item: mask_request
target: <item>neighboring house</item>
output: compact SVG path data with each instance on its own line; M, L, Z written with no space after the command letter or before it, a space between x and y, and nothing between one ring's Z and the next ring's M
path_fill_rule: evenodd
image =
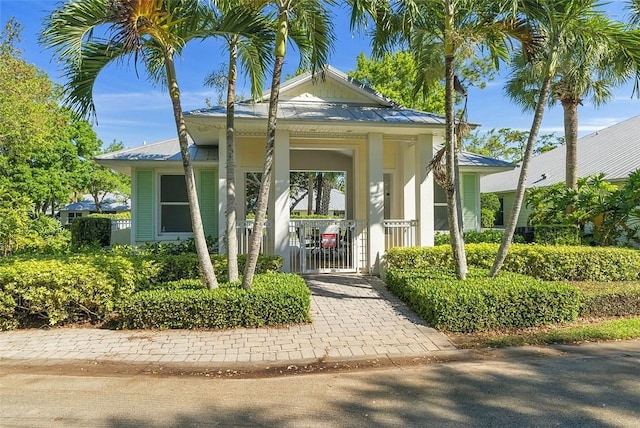
M435 229L446 229L446 201L426 169L433 156L435 148L444 141L445 119L441 116L400 107L373 90L328 66L323 78L314 79L306 73L284 82L281 87L274 155L273 178L264 251L283 255L285 271L359 271L376 272L385 249L392 245L433 245ZM132 244L154 241L183 239L190 236L191 228L179 146L177 138L96 157L99 163L132 175ZM190 137L190 152L195 172L205 233L220 238L224 235L226 148L225 107L214 107L187 112L185 118ZM341 252L318 252L314 247L319 241L312 239L322 233L321 224L292 219L290 213L290 171L340 171L345 173L345 220L334 225L339 235L330 249L344 245ZM238 201L246 200L246 174L262 171L267 126L268 96L259 103L238 102L235 109L236 161L236 192ZM512 164L473 154L464 153L460 156L461 192L465 229L478 230L480 225L479 176L513 168ZM327 265L304 259L311 254L342 257L349 260L349 265ZM238 219L245 219L244 203L237 203ZM241 221L238 228L246 228L245 236L252 230ZM402 239L389 239L390 233L399 233Z
M328 215L337 218L344 218L346 212L345 193L337 189L331 189L328 210ZM296 204L292 207L291 212L292 216L303 216L307 215L308 199L308 194L299 199ZM312 215L315 211L316 205L316 194L318 193L314 190L312 197Z
M625 182L630 173L640 168L640 116L636 116L629 119L579 139L578 144L578 177L585 177L595 174L604 174L607 181L619 185ZM530 165L526 187L531 188L548 186L558 183L565 182L565 163L566 147L562 146L532 158ZM497 214L496 227L502 227L510 215L513 205L520 172L519 167L513 170L483 177L481 181L481 192L486 193L496 193L501 201L501 211ZM517 227L525 227L531 211L524 203L517 222Z
M98 212L94 201L91 195L84 195L82 200L67 205L59 210L59 218L62 225L69 225L75 218L87 216ZM112 214L131 211L129 199L115 196L106 196L101 205L102 213L107 214Z

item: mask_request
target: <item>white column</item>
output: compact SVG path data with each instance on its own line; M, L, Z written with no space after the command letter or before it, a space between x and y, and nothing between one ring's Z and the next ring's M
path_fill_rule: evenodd
M283 257L284 262L283 267L283 271L288 272L291 270L289 252L290 194L290 152L289 131L277 130L275 138L273 171L272 176L272 182L273 196L270 200L269 219L273 226L272 230L274 246L274 253Z
M403 220L417 220L416 205L416 199L415 194L416 190L415 179L415 169L416 165L415 156L415 143L403 145L403 166L402 170L403 190Z
M415 147L415 189L416 211L418 223L418 246L434 246L434 182L432 173L427 174L427 167L433 158L434 135L419 135Z
M226 161L227 163L226 130L223 128L219 129L218 158L218 203L219 207L218 218L218 236L219 254L225 254L227 251L226 242L226 208L227 204L226 197Z
M383 135L379 133L368 134L367 155L367 168L369 192L368 208L369 248L369 258L368 262L370 273L379 275L381 259L384 253L385 248L385 239L383 223L384 217L384 189L383 166Z

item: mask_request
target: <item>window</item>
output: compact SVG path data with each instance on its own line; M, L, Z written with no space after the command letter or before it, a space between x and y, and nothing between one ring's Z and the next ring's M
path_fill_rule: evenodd
M82 217L82 213L68 212L67 216L68 216L67 224L71 224L75 218L77 218Z
M192 232L192 227L188 200L185 180L184 175L162 175L160 178L160 227L161 233L169 233Z
M443 230L448 230L449 228L448 224L446 195L444 189L440 186L434 181L434 228L436 231Z

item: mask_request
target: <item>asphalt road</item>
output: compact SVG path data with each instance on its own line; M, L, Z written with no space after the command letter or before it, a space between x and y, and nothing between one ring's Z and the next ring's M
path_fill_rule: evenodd
M173 376L122 372L82 374L82 370L65 370L36 367L29 369L3 361L0 365L0 427L53 427L75 426L88 427L182 427L205 426L334 427L440 427L444 426L539 427L640 427L640 341L604 347L562 347L540 352L510 353L488 359L419 365L403 365L374 369L256 378L218 378L201 375Z

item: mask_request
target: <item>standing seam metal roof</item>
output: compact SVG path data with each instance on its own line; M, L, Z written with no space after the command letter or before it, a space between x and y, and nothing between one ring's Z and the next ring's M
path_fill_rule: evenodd
M578 141L578 177L585 177L590 175L604 173L606 180L613 181L626 179L630 173L640 168L640 116L636 116L624 121L581 138ZM565 167L566 147L562 146L534 157L530 162L526 188L548 186L565 181ZM510 192L516 189L519 176L521 169L517 168L512 171L495 174L481 178L481 192Z

